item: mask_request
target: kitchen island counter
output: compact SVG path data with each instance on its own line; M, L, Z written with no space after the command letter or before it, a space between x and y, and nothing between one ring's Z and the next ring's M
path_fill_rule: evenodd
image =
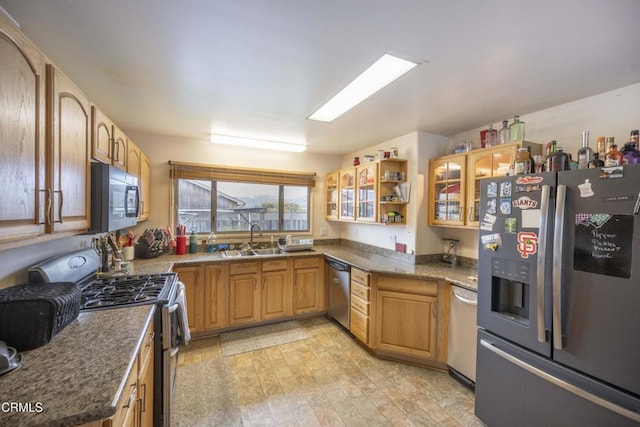
M122 308L83 312L46 345L23 353L24 358L22 367L0 377L0 425L28 426L35 425L52 425L57 426L76 425L108 418L115 414L117 402L123 391L128 374L134 366L145 332L153 318L154 304Z
M438 280L443 280L473 290L477 290L477 269L462 266L452 267L448 264L440 262L421 264L412 264L378 254L358 250L351 247L339 245L316 245L313 251L302 251L276 255L233 258L226 258L219 254L202 252L196 254L178 255L166 255L146 260L137 259L131 263L130 270L131 274L145 274L171 271L175 264L188 264L220 262L255 260L286 256L299 257L325 255L341 260L351 265L370 272Z

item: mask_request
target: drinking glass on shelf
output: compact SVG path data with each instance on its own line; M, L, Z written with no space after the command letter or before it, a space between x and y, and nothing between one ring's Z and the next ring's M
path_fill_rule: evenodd
M535 168L535 173L540 173L544 172L544 159L542 155L538 154L537 154L533 156L533 157Z

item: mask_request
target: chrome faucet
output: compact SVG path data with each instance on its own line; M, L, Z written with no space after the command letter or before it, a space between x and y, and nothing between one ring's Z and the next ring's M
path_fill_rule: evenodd
M259 231L259 235L262 236L262 230L260 226L256 223L252 223L254 224L251 224L250 233L250 249L253 249L254 245L253 239L254 233L254 229L256 229Z

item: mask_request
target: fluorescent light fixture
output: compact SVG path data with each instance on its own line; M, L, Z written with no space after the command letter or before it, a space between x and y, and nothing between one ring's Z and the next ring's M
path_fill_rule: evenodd
M302 152L306 150L306 146L302 144L297 144L250 138L240 137L218 134L212 134L210 139L212 143L222 144L245 147L263 149L296 152Z
M409 61L389 54L385 54L366 70L325 104L307 118L318 121L328 122L332 121L384 87L417 66L417 62Z

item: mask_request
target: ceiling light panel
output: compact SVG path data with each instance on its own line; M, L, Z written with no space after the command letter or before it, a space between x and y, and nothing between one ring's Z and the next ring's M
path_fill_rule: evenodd
M210 141L213 143L253 148L283 151L298 152L302 152L306 150L306 146L302 144L297 144L282 142L258 139L240 137L218 134L211 134Z
M366 70L325 104L307 118L318 121L328 122L332 121L384 87L417 66L417 62L409 61L389 54L385 54Z

